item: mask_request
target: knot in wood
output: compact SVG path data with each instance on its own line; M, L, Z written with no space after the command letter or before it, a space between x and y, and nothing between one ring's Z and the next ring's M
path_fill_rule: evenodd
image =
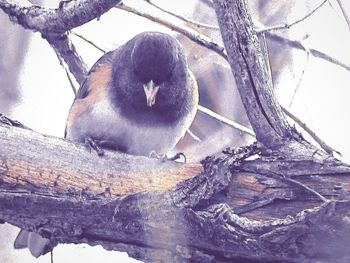
M143 229L142 225L139 221L133 220L132 220L129 222L124 223L122 227L124 233L125 232L127 234L133 234L138 233L142 231L143 231Z

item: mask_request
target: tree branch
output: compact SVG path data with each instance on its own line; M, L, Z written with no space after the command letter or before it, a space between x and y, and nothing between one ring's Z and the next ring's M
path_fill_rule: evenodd
M48 9L35 5L28 7L19 6L11 1L4 0L0 0L0 7L9 17L13 21L21 25L25 28L40 32L45 35L52 33L62 33L84 24L100 16L120 2L120 0L86 0L76 1L70 0L61 2L58 8L54 9Z
M198 111L199 111L225 124L251 136L255 137L255 136L254 132L250 129L244 126L217 113L211 110L200 105L198 105Z
M256 134L258 140L268 146L275 146L282 143L286 138L290 137L290 128L274 95L272 84L262 51L249 14L247 10L246 2L241 0L239 1L221 1L217 0L213 1L223 39L228 55L228 59L239 91L249 119Z
M158 23L163 25L177 32L182 34L200 45L205 47L215 52L227 60L227 56L224 47L214 41L209 37L185 25L175 24L169 21L159 17L154 16L137 9L127 6L124 4L119 4L117 7L120 9L130 12Z
M47 40L58 56L62 57L68 66L70 71L74 76L78 83L81 85L85 79L88 71L88 68L78 53L66 34L54 34L53 33L46 35L42 35Z
M163 191L172 187L184 179L193 177L201 170L200 165L165 162L159 160L108 152L105 157L100 158L94 152L90 153L81 145L77 145L64 140L38 134L28 130L0 125L0 134L1 144L7 146L0 149L0 156L5 157L1 159L0 172L2 182L14 186L29 185L36 189L47 185L51 190L67 194L71 192L84 192L96 195L101 194L108 194L112 197L136 193L148 189ZM17 149L20 144L22 149ZM34 167L42 167L38 169Z
M302 17L298 19L297 19L291 23L266 27L263 28L258 30L258 32L263 33L263 32L280 30L284 30L289 29L294 26L304 21L310 17L318 10L330 0L324 0L312 10Z
M334 149L326 143L313 131L303 122L293 114L286 109L282 107L283 112L296 123L310 135L320 146L324 151L333 156L333 153L336 153L341 156L341 153L338 151Z
M188 18L178 14L174 13L163 8L157 5L149 0L145 0L148 4L165 13L177 18L193 26L199 28L213 30L219 30L219 27L217 26L199 22Z
M290 47L302 50L305 50L304 46L299 42L301 41L291 40L283 37L276 34L269 32L265 33L269 40L276 42L281 44L290 46ZM308 51L315 57L317 57L339 66L349 71L350 71L350 65L344 63L333 57L318 50L309 47Z
M339 8L340 8L344 18L347 23L349 30L350 28L350 19L349 14L345 7L343 3L343 0L337 0L337 2L339 6Z
M346 220L350 205L348 201L329 201L320 206L319 197L345 199L350 198L350 167L319 152L305 160L305 156L286 157L281 159L264 155L264 149L255 144L245 148L225 151L223 155L209 157L202 161L202 165L168 162L107 151L103 158L89 152L83 147L57 138L41 135L29 130L0 124L0 159L0 219L25 229L37 232L53 242L100 244L109 249L126 251L132 256L147 262L162 260L169 262L197 261L206 262L230 262L247 260L301 262L313 255L314 259L331 259L337 254L336 258L345 261L350 258L346 243L338 244L340 238L348 238L350 227ZM284 176L297 176L298 182L287 185ZM319 233L332 236L325 242L317 237ZM324 254L313 254L323 248ZM339 245L336 251L330 250L334 245ZM9 124L20 125L8 119ZM323 176L311 176L316 173Z

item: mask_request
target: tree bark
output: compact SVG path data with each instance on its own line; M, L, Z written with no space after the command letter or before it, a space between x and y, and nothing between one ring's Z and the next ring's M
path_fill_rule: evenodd
M350 226L347 220L350 202L334 200L345 200L349 199L350 177L350 167L318 151L308 161L303 156L279 159L271 152L266 155L265 148L257 144L234 151L228 151L217 157L208 157L201 164L181 164L110 152L103 157L90 153L81 146L59 139L38 134L32 131L2 124L0 128L1 147L0 152L0 219L30 231L35 231L57 243L76 243L101 244L108 249L127 251L129 255L147 262L198 262L231 262L235 260L248 260L302 262L308 259L319 260L339 258L339 263L350 258L344 241L348 240ZM298 179L299 184L287 179L292 175ZM319 195L323 196L327 201L320 199ZM319 193L314 193L311 188Z
M104 158L88 152L81 146L59 139L41 135L19 127L18 123L2 117L0 129L0 219L51 239L53 243L76 243L101 244L107 249L126 251L133 257L149 262L350 262L348 246L350 230L349 216L350 166L330 156L304 140L287 122L273 92L271 79L244 0L213 0L228 57L242 100L259 142L243 148L224 150L221 155L208 157L199 164L181 164L106 151ZM64 34L66 30L100 15L111 7L90 13L85 18L73 19L71 3L63 4L58 10L47 12L41 8L26 12L14 5L8 6L4 0L0 0L0 8L13 11L7 13L28 28L45 33L48 26ZM37 22L37 17L27 18L34 13L39 16L44 14L47 25ZM63 15L54 22L61 9L68 8L72 13ZM84 16L84 12L77 8L76 15ZM96 2L87 0L80 3Z
M228 59L239 91L249 119L259 141L263 143L267 146L275 146L283 143L287 137L291 135L290 128L276 99L272 86L272 82L258 38L255 32L251 18L247 9L246 1L233 1L235 0L219 1L213 1L219 24L221 33L228 55Z

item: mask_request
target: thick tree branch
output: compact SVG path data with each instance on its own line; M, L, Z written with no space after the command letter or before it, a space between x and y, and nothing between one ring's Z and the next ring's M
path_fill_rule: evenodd
M86 65L76 51L74 46L69 40L66 34L66 32L73 28L84 24L100 16L120 2L120 0L107 0L99 1L93 0L71 1L62 1L58 8L54 9L48 9L34 5L29 7L23 7L9 1L4 0L0 0L0 8L8 15L11 20L16 22L25 28L40 32L42 35L50 44L54 49L57 54L63 58L79 84L81 85L85 78L87 71Z
M109 249L126 251L132 256L147 262L163 261L172 262L196 261L207 262L230 262L246 260L297 262L310 258L327 260L335 257L344 262L350 257L346 243L338 244L340 239L348 239L350 227L346 220L350 206L347 201L337 201L350 198L350 167L320 152L312 153L314 147L308 144L298 145L299 151L305 154L275 158L273 153L266 156L265 148L254 145L236 150L226 150L222 156L206 158L201 164L181 164L110 152L103 157L88 152L84 147L56 138L41 135L27 129L11 127L1 123L0 132L1 147L0 152L0 219L28 230L35 231L57 243L77 243L100 244ZM335 200L322 205L315 191L320 196ZM293 177L298 183L290 183L284 176ZM318 235L331 235L325 243ZM18 125L18 123L8 120L7 124ZM321 248L323 253L315 254ZM339 248L335 251L331 250L335 246Z
M266 66L259 42L252 23L251 18L247 10L247 6L245 0L235 1L223 1L218 0L213 1L223 39L228 55L228 59L239 91L248 116L258 140L269 146L275 146L282 143L286 138L290 137L290 128L275 97L269 72Z
M2 182L13 186L30 185L35 189L45 186L61 193L78 192L95 194L107 194L113 197L131 194L147 190L163 191L175 186L178 182L196 175L201 169L201 165L187 164L181 164L142 157L138 157L108 152L106 156L99 158L95 152L89 153L83 146L70 143L64 140L42 135L25 129L11 128L1 125L0 130L1 145L0 156L5 157L1 159L0 172ZM17 149L20 144L21 149Z
M0 7L4 12L8 14L9 18L21 25L25 28L40 32L44 34L57 33L62 33L84 24L100 16L120 2L120 0L86 0L76 1L70 0L61 2L59 7L55 9L48 9L38 6L24 7L7 0L0 0Z

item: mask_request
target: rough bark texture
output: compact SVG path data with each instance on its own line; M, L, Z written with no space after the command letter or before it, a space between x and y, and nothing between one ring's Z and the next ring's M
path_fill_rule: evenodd
M1 144L7 146L0 149L0 219L25 229L37 232L46 237L51 238L53 242L101 244L108 249L127 251L131 256L149 262L198 262L222 262L263 260L273 262L302 262L311 259L345 263L350 257L346 244L349 239L350 224L348 219L350 202L334 200L348 200L350 185L350 167L318 151L307 159L303 156L276 158L273 152L266 153L266 148L257 144L237 150L227 150L220 156L206 158L201 165L173 163L109 152L103 157L90 153L83 147L58 139L41 135L29 130L1 125L0 130ZM325 202L303 186L311 187L330 201ZM291 175L303 185L288 180ZM314 147L304 142L305 149Z
M88 22L100 16L119 3L121 0L88 0L74 1L70 0L61 2L58 8L54 9L48 9L35 5L28 7L23 7L5 0L0 0L0 8L6 13L12 21L16 22L26 28L46 34L55 33L63 33Z
M98 158L96 153L87 151L83 145L76 145L64 140L35 133L29 130L18 129L0 126L1 145L7 145L0 148L1 159L0 166L1 182L14 186L31 185L34 190L44 187L53 192L68 194L74 192L85 194L115 196L122 196L143 191L164 190L170 189L183 180L195 176L201 169L200 164L187 164L183 165L176 163L142 157L131 156L123 154L115 154L107 151L104 157Z
M57 55L62 57L67 64L71 73L72 73L79 84L81 85L85 79L88 72L88 68L80 56L77 52L74 46L68 37L66 33L56 34L51 33L43 36L48 42L55 51Z
M0 219L28 230L36 231L54 242L101 244L106 248L127 251L130 256L150 262L350 262L350 253L348 248L350 229L349 211L350 176L350 166L339 161L306 142L296 131L289 126L274 95L270 77L244 0L213 0L229 60L244 105L259 142L241 149L228 149L218 156L207 157L201 164L179 164L109 152L101 158L80 146L58 139L37 134L27 129L7 126L19 124L2 117L0 129ZM61 14L61 10L76 5L90 3L93 8L98 3L107 3L104 9L100 9L100 15L118 1L70 1L56 10L49 11L38 8L27 10L0 0L0 7L25 27L45 33L48 27L61 33L92 19L99 12L85 13L79 8L69 14ZM48 21L45 26L38 17Z
M256 134L258 140L268 146L274 146L280 144L282 139L290 136L289 126L274 95L272 84L271 77L265 63L263 54L249 14L247 9L247 5L245 1L238 1L231 0L227 1L213 1L219 24L221 33L228 55L230 65L237 84L237 87L239 91L249 119Z

